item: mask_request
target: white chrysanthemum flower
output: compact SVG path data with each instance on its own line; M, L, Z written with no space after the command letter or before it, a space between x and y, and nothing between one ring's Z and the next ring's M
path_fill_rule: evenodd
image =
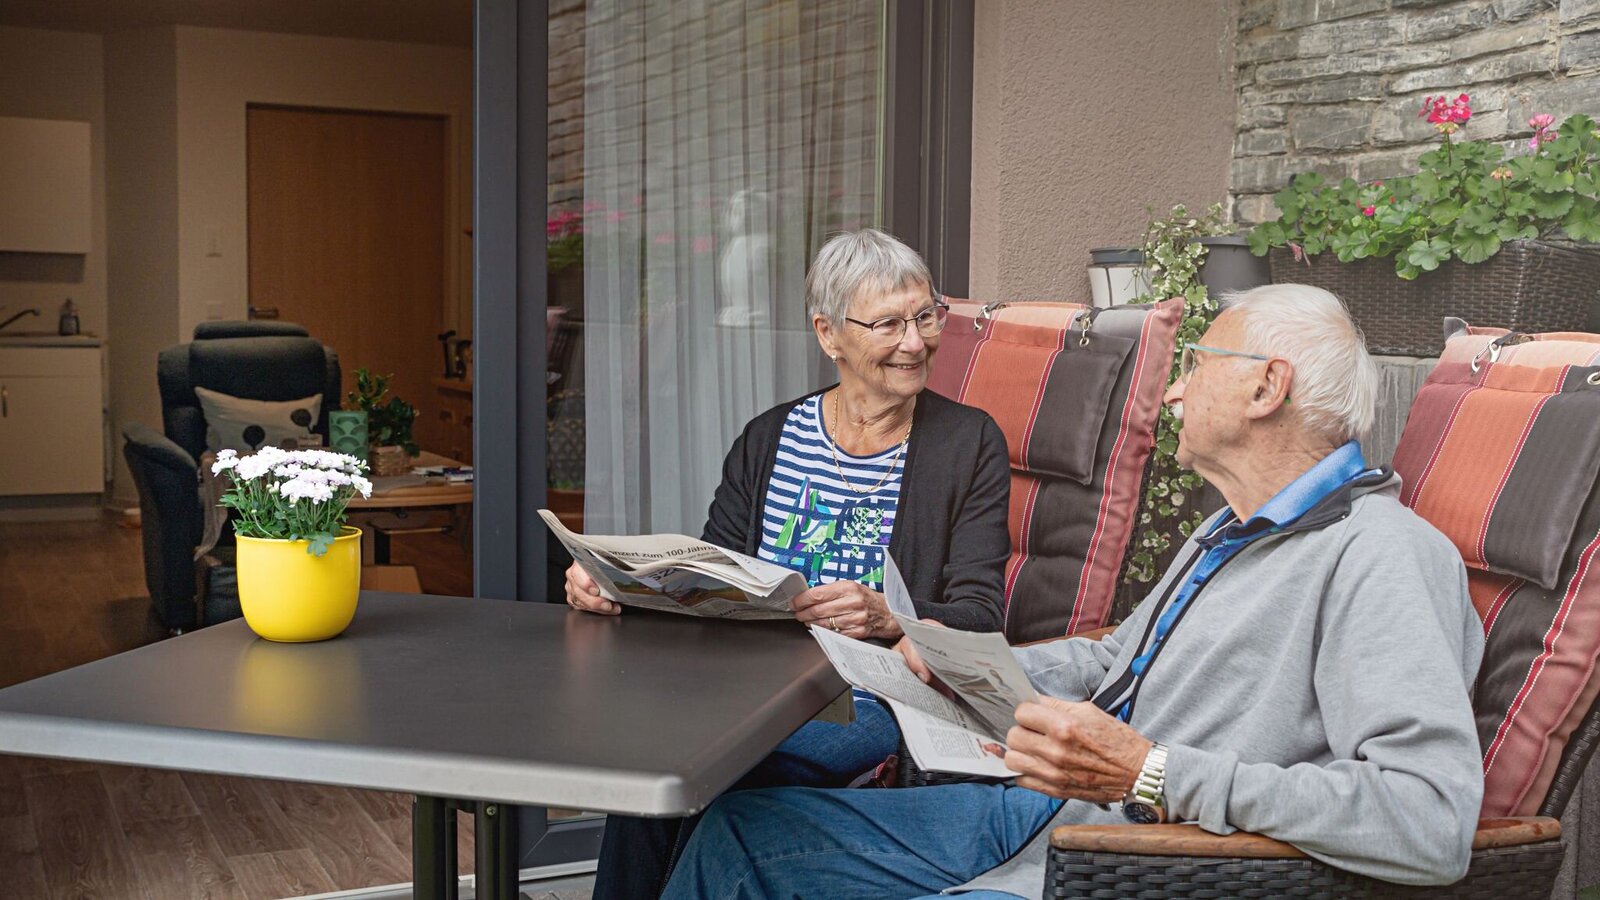
M363 498L370 498L372 489L372 484L369 479L357 474L352 476L351 481Z
M234 468L238 463L238 457L236 451L229 449L224 449L218 452L211 468L212 474L217 475Z

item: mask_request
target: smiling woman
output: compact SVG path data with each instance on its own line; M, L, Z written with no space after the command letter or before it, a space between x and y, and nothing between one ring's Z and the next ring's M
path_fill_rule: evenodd
M819 251L806 280L806 307L817 342L838 369L838 384L777 406L751 420L728 453L703 532L704 540L759 557L803 574L811 588L793 600L797 620L861 639L894 639L902 634L882 592L887 559L893 555L919 615L965 630L992 631L1000 628L1003 566L1008 556L1009 471L1004 437L990 415L925 389L947 314L924 261L903 243L877 230L864 229L835 236ZM899 734L893 720L874 698L863 694L855 699L856 720L848 726L808 723L733 788L780 785L844 786L894 752ZM662 887L672 851L686 839L693 820L645 820L612 816L607 825L595 897L654 897ZM567 574L567 602L578 609L616 615L621 608L601 597L592 581L575 565Z

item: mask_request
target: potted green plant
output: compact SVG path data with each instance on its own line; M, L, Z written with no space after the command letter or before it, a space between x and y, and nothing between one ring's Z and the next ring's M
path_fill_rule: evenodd
M368 438L373 451L369 456L374 474L383 476L402 474L410 467L410 460L420 452L411 432L417 415L416 408L401 398L389 395L389 385L392 375L374 375L366 368L356 369L356 388L348 394L345 402L367 413Z
M357 495L368 497L373 486L366 477L367 464L352 456L324 450L284 450L269 445L244 458L229 449L220 450L212 467L213 475L228 475L230 483L220 498L220 505L235 512L232 521L237 543L237 579L241 611L250 628L263 638L284 642L321 641L341 633L354 616L360 585L360 530L346 524L346 506Z
M1600 256L1587 247L1553 242L1562 235L1571 242L1600 242L1600 133L1591 117L1575 114L1557 127L1551 114L1530 117L1529 153L1508 158L1498 143L1454 139L1472 117L1470 96L1454 97L1427 97L1420 112L1441 135L1442 145L1421 155L1417 174L1363 184L1348 178L1334 184L1318 173L1302 173L1274 197L1281 216L1258 226L1249 234L1251 251L1269 257L1274 282L1306 282L1331 290L1346 302L1375 352L1419 356L1437 355L1442 346L1441 319L1448 314L1482 324L1531 331L1581 330L1600 289Z

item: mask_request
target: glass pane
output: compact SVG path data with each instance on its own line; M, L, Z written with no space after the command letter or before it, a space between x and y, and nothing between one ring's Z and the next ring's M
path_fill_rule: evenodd
M766 408L820 386L833 378L804 312L804 275L809 260L828 235L878 220L882 0L675 0L560 2L551 3L549 118L550 376L549 479L551 505L570 525L596 533L700 532L728 446L749 419Z

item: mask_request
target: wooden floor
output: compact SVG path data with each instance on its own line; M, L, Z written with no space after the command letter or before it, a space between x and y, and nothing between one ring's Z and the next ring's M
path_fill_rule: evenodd
M242 898L262 900L410 881L410 799L399 794L0 755L0 897L168 900L175 898ZM109 518L93 522L0 524L0 686L16 683L166 638L166 631L154 620L143 581L139 530L120 528ZM392 561L417 566L425 592L471 595L470 556L455 540L437 534L396 537ZM472 819L462 816L459 866L462 874L472 872Z

